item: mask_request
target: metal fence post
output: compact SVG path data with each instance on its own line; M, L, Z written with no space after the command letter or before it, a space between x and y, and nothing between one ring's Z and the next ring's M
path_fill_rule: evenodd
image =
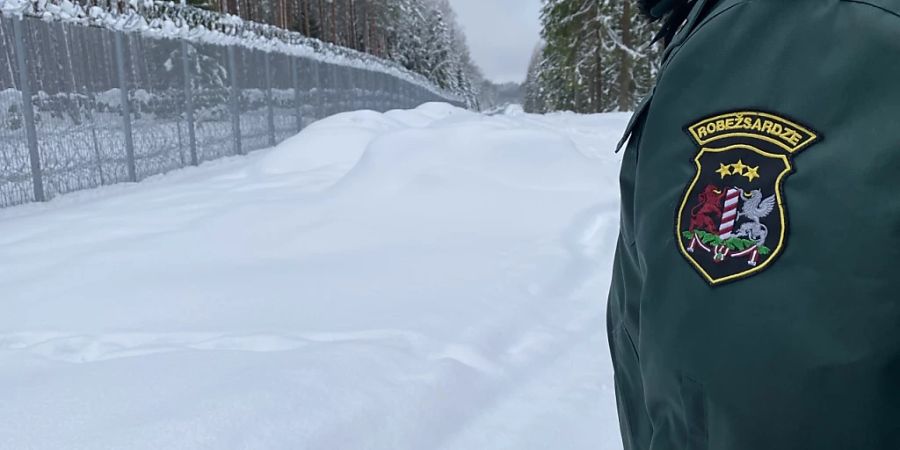
M378 78L376 77L374 72L370 70L366 70L366 96L369 109L378 109L378 101L376 96L377 94Z
M381 100L382 94L381 90L382 84L382 78L380 72L373 72L373 100L374 108L378 111L383 111L381 103L382 99Z
M356 109L352 106L354 105L353 96L354 98L353 77L353 69L349 67L343 66L341 69L340 76L342 92L344 93L341 110L342 111Z
M270 52L265 52L264 67L265 68L266 86L267 119L269 143L270 148L271 147L275 146L276 142L275 132L274 111L274 102L272 92L271 56Z
M241 138L240 121L240 90L238 82L237 65L234 45L227 46L227 53L231 83L230 96L230 102L232 117L232 129L234 148L234 153L241 156L243 153Z
M358 105L356 109L368 109L367 94L367 86L365 76L365 69L356 69L354 79L355 79L354 84L356 88L356 105Z
M299 77L299 70L300 66L298 57L290 57L291 64L292 84L294 91L294 101L295 111L296 127L298 132L303 129L303 117L301 99Z
M326 82L330 84L333 77L331 77L332 67L330 63L322 63L319 74L319 78L322 94L322 117L329 116L332 110L333 96L332 91L334 86L326 86Z
M29 76L26 55L27 48L25 44L24 30L24 17L13 18L13 32L15 41L17 62L19 73L19 87L22 98L22 110L25 122L26 136L29 154L32 177L34 200L41 202L46 200L43 185L42 171L36 131L31 89L29 82Z
M402 108L407 109L410 103L409 98L408 84L403 80L400 85L400 89L402 102Z
M392 88L394 96L395 101L395 105L392 107L399 109L403 108L402 87L402 81L397 78L393 78L392 83Z
M318 62L316 72L316 82L319 95L318 96L318 114L317 119L321 119L327 115L328 101L327 94L324 83L327 77L327 70L326 63L322 62Z
M360 96L361 100L363 109L372 109L371 100L371 89L370 91L371 83L368 69L359 69L360 91L361 89Z
M336 114L342 110L343 99L342 96L343 91L340 80L340 74L341 66L336 65L332 65L331 68L332 82L334 93L333 107L330 111L330 115Z
M130 103L125 66L124 37L124 33L118 31L114 33L114 44L118 83L121 97L121 111L122 115L128 177L129 181L133 182L137 181L132 127L131 120Z
M354 109L367 109L365 74L364 69L354 69L353 83L355 91L353 96L355 100L354 105Z
M347 99L345 103L345 109L352 110L360 109L358 106L360 97L358 91L358 87L357 76L358 70L354 68L345 68L347 83Z
M403 90L406 108L411 108L413 103L413 95L412 86L408 83L403 83Z
M394 104L393 91L393 76L387 73L384 75L383 100L385 110L392 109Z
M388 73L383 74L382 87L382 96L381 94L382 108L385 110L389 110L392 104L391 89L392 84L391 80L392 78Z
M395 95L395 78L391 75L387 75L386 80L386 85L385 96L387 105L387 109L391 109L395 107L394 105L396 100Z
M331 71L333 90L333 107L329 114L336 114L342 111L343 107L344 99L343 97L346 91L344 89L342 83L341 74L342 66L334 64Z
M315 118L320 119L324 117L324 106L325 102L324 97L324 92L322 84L321 67L323 63L318 61L314 63L315 70L314 71L314 84L316 87L316 93L317 93L315 101L316 102L315 109L316 109Z
M189 46L187 41L182 41L181 46L183 55L185 107L186 119L188 130L191 165L197 166L199 164L197 150L193 94L193 80L191 67L193 60L189 53Z

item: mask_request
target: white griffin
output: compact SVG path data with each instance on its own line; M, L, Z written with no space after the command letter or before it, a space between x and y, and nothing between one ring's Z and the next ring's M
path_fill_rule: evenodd
M746 237L754 241L759 245L764 245L768 234L768 228L759 221L772 213L777 200L774 195L764 199L760 190L753 190L749 194L741 189L741 194L745 199L740 212L737 214L737 218L744 217L752 221L745 222L739 227L735 234L738 237Z
M745 199L740 212L738 214L738 218L743 217L750 219L759 224L761 219L769 215L773 210L776 203L776 199L775 195L763 199L761 191L757 189L749 192L749 194L745 191L741 190L741 194Z

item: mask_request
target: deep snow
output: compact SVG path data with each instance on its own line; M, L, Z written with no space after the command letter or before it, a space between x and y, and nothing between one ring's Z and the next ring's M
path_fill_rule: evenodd
M533 116L511 107L504 115L484 116L437 103L409 111L343 113L319 122L275 148L153 178L145 182L71 194L47 203L0 210L0 449L319 449L324 450L621 449L603 319L617 224L617 158L611 151L627 119L626 114Z

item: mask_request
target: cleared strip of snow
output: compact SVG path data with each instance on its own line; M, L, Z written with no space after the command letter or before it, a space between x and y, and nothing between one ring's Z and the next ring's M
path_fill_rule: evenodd
M505 115L484 116L439 103L408 111L344 113L319 122L275 148L159 176L138 184L112 186L0 211L0 287L4 314L0 315L0 449L511 449L621 449L604 328L605 298L617 226L617 157L611 152L627 117L621 114L531 116L512 109Z

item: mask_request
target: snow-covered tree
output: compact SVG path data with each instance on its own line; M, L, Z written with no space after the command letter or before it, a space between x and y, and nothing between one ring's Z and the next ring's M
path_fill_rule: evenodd
M455 14L448 0L190 0L193 5L238 15L246 19L268 23L326 41L389 59L425 76L435 84L466 99L471 107L477 107L478 89L481 79L480 72L471 59L464 35L457 23Z
M539 81L542 59L544 50L543 45L537 45L534 50L528 66L526 77L523 87L524 93L524 99L523 106L526 111L538 113L546 112L546 106L544 101L542 84Z
M544 0L541 11L543 46L539 57L533 58L525 88L527 93L526 109L530 111L557 110L570 110L582 112L594 112L632 109L649 90L658 69L659 48L649 44L656 28L641 18L634 0Z

